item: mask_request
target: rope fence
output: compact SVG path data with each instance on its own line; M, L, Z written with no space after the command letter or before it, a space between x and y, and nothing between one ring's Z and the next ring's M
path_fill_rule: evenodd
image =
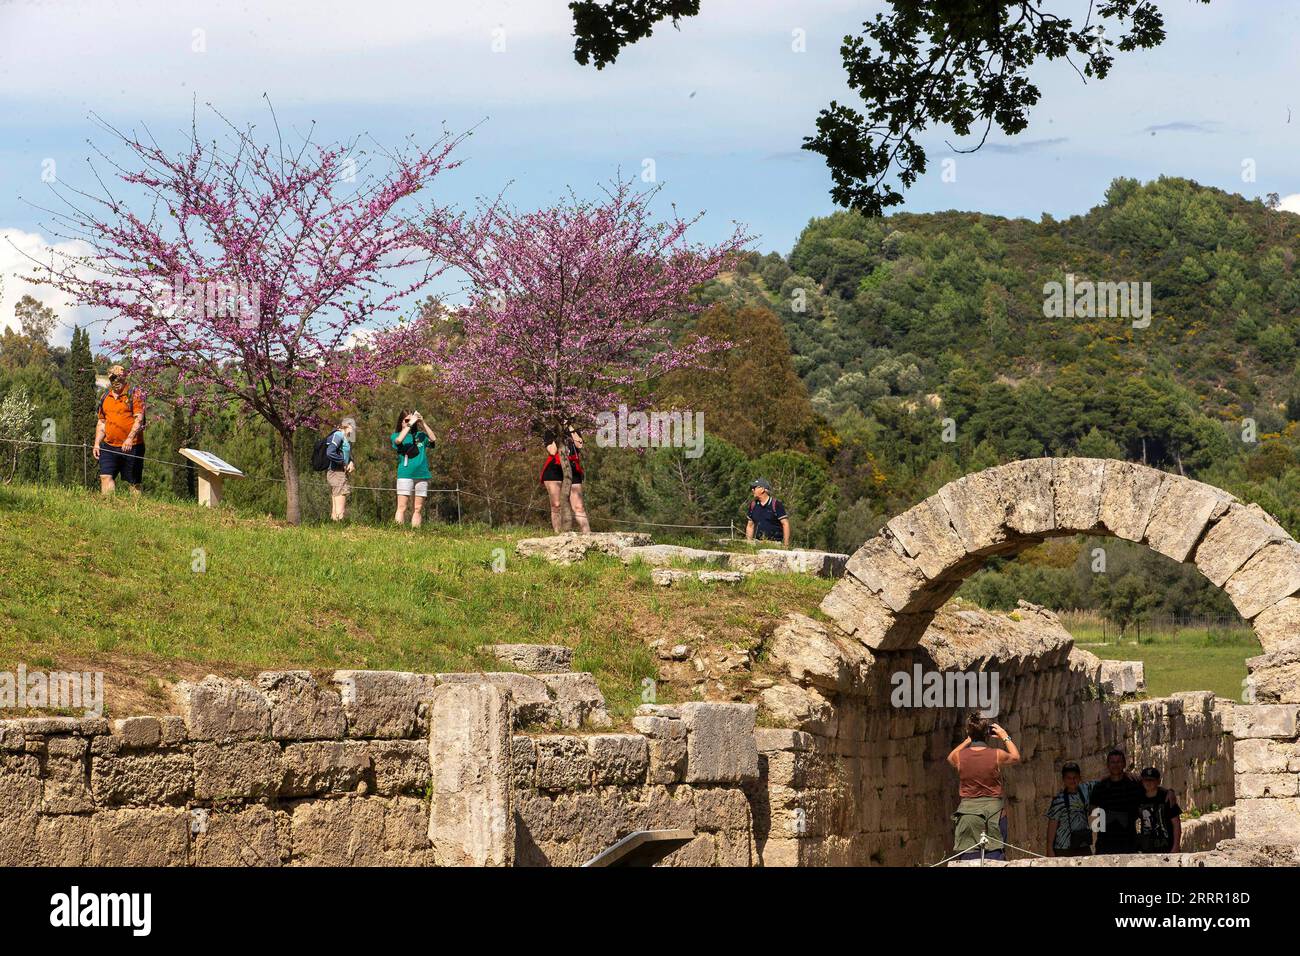
M519 502L506 498L480 494L458 486L447 488L428 488L429 494L455 494L458 525L463 523L462 495L494 504L505 505L525 511L535 511L550 515L549 503ZM611 517L603 520L616 524L686 530L711 531L727 531L731 539L735 539L735 522L725 525L698 525L655 522L637 519L621 519ZM18 444L20 454L24 445L33 448L60 448L81 449L83 458L83 483L88 483L89 473L87 462L90 458L90 445L83 443L71 443L0 437L0 443ZM190 460L181 462L139 454L140 460L174 468L197 468ZM287 485L287 478L243 472L243 479ZM396 486L363 485L349 484L352 491L369 491L396 494ZM314 488L316 484L299 481L300 495L304 488Z

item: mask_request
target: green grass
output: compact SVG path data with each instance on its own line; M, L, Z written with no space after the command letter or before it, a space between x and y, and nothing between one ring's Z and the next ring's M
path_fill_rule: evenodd
M657 678L657 660L647 641L700 633L715 641L756 639L761 628L790 610L813 611L831 582L799 576L755 576L732 590L690 584L669 590L652 586L646 567L625 568L617 559L594 556L567 569L514 556L514 542L542 530L428 525L421 529L351 525L291 527L268 518L120 495L108 501L76 489L0 487L0 666L94 663L111 686L113 672L142 675L151 684L200 671L244 676L269 668L370 668L432 672L502 667L480 650L484 643L563 643L575 649L575 669L593 671L615 714L627 715L639 702L644 677ZM493 572L493 557L504 553L505 572Z
M1176 640L1165 639L1144 640L1140 643L1121 643L1089 644L1077 635L1078 645L1104 659L1144 661L1148 697L1162 697L1178 691L1209 690L1222 697L1240 701L1243 680L1246 676L1245 660L1263 652L1252 631L1246 629L1226 635L1221 632L1181 631Z

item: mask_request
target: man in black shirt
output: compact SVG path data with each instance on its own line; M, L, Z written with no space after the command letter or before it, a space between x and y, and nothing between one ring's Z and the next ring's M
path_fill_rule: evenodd
M1137 818L1137 838L1139 853L1179 853L1181 844L1181 809L1175 800L1170 800L1171 792L1159 786L1161 775L1153 766L1142 770L1140 777L1144 793L1138 803Z
M790 539L790 523L784 504L771 496L771 487L766 479L760 478L752 482L750 487L754 498L748 503L746 534L748 540L767 540L780 541L788 548Z
M1130 775L1125 773L1126 757L1123 751L1113 748L1107 755L1108 776L1095 782L1089 790L1089 805L1102 809L1103 815L1095 846L1096 854L1137 853L1136 822L1139 803L1143 795L1143 786Z

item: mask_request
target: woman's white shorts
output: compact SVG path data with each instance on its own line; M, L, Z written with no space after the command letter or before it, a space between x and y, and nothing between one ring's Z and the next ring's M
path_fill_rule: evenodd
M396 485L396 490L398 495L409 497L413 495L416 497L427 498L429 483L427 480L418 480L406 478L398 478Z

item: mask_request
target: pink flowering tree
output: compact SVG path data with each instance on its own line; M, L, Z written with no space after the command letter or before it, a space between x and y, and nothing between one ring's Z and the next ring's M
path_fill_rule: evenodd
M518 212L499 203L483 209L476 218L458 221L451 230L456 240L446 243L447 224L440 213L426 219L426 244L443 252L469 278L469 302L455 314L462 334L453 341L442 361L445 381L466 403L460 431L506 433L521 442L529 432L560 430L566 421L582 428L621 402L644 407L653 401L656 381L667 372L705 365L710 354L729 344L679 335L681 318L700 309L691 292L729 267L749 238L738 226L728 239L716 245L691 244L685 235L698 218L657 220L647 208L657 190L636 194L629 183L617 183L596 202L576 199L535 212Z
M448 213L433 214L417 236L402 212L402 203L454 164L448 158L457 141L444 136L429 149L412 145L374 157L343 144L315 145L308 136L290 150L279 135L266 144L258 141L252 128L226 124L229 134L222 142L201 140L193 126L183 149L172 154L151 139L105 127L125 148L126 160L108 159L114 173L99 193L63 189L66 211L54 211L59 236L84 242L85 254L54 256L30 277L68 292L77 303L107 310L123 330L106 344L130 357L132 380L146 385L164 372L173 373L190 409L212 402L234 402L266 421L280 437L289 522L300 521L299 480L293 441L300 430L319 428L359 391L376 386L399 365L430 362L434 356L423 324L398 318L404 302L446 267L432 256L460 220Z

